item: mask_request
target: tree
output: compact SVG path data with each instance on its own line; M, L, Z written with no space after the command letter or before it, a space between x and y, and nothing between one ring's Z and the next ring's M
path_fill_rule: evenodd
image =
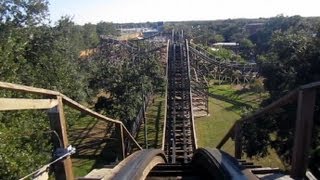
M84 41L85 36L81 26L77 26L68 18L63 18L53 27L40 23L45 20L47 9L47 1L36 1L32 0L26 1L12 1L1 1L4 14L1 14L0 30L0 80L10 82L50 89L57 90L78 101L84 100L87 96L86 91L88 84L84 75L80 70L78 59L79 55L79 51L87 47L85 44L94 45L89 37ZM51 135L48 120L45 112L37 111L23 111L19 112L12 112L0 113L0 139L1 143L0 152L0 177L4 179L18 179L31 172L50 161L52 152L52 148L50 140ZM0 91L1 95L7 97L36 97L31 95L21 95L21 93L15 93L4 91ZM96 34L95 29L92 30Z
M216 34L216 36L215 34L213 38L214 42L224 42L224 40L225 40L223 36L219 34Z
M95 47L97 46L99 42L99 38L97 32L97 26L90 23L85 24L82 28L83 29L82 32L83 42L86 47L91 48Z
M96 31L99 36L102 35L117 35L120 33L113 27L115 26L111 23L101 21L101 22L98 23L96 29Z
M244 58L249 61L252 60L253 60L254 56L254 52L255 46L249 39L246 38L242 39L239 43L239 49L240 55Z
M41 112L37 112L23 111L24 112L6 113L0 113L0 173L0 177L4 179L18 179L33 171L41 165L46 163L50 160L51 146L49 142L50 138L45 135L48 130L48 122ZM41 22L45 20L48 8L46 0L24 0L18 1L9 0L0 2L0 80L10 82L31 84L29 81L25 81L30 72L27 68L30 62L26 54L26 50L33 38L36 26L41 26ZM0 94L9 97L21 97L21 94L0 91Z
M18 0L20 1L12 0L7 0L5 1L1 1L0 4L0 23L3 24L7 24L12 25L16 27L27 26L32 26L36 25L40 23L47 17L48 7L48 1L46 0Z
M263 105L269 104L299 86L305 84L320 80L320 52L318 48L319 44L319 36L314 37L309 33L309 29L297 31L296 27L286 27L288 31L274 31L268 45L270 48L264 57L260 59L262 74L265 78L264 84L266 89L270 94L270 98L264 101ZM283 161L288 164L291 162L291 158L293 143L293 137L296 115L296 102L285 106L274 111L272 114L266 115L258 120L259 123L249 124L245 125L244 140L244 148L248 156L261 155L266 155L268 145L274 148ZM315 129L313 137L312 146L313 152L311 156L313 160L320 159L319 155L316 150L319 145L319 121L315 121ZM320 118L319 103L317 100L314 117L316 119ZM314 164L310 164L311 168L315 168ZM270 138L270 132L275 136ZM255 137L253 134L260 135Z

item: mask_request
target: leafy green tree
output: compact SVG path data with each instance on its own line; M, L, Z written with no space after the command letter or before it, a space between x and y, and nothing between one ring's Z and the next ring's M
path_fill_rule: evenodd
M270 98L266 100L263 104L268 104L271 102L276 100L290 91L298 87L298 86L320 80L320 52L318 48L319 42L319 36L314 37L308 30L298 31L293 26L287 28L287 31L274 31L272 37L269 42L270 47L267 54L262 58L260 58L261 67L262 71L262 75L266 78L264 82L265 88L270 92ZM271 145L278 153L282 160L288 164L290 164L293 144L293 137L296 115L296 102L285 106L273 112L273 113L258 120L259 123L245 125L244 142L245 151L249 156L258 155L266 155L268 145ZM316 150L319 145L319 122L315 121L315 128L312 144L313 153L311 156L313 160L320 158ZM320 102L317 101L315 112L315 120L319 118L320 116L319 108ZM310 164L311 168L315 168L314 164ZM275 137L271 138L270 135L271 132ZM256 133L256 137L252 135Z
M113 24L111 23L101 21L101 22L98 23L96 29L96 31L99 36L102 35L118 35L119 33L115 28Z
M219 34L217 34L213 36L214 43L215 42L224 42L225 40L223 36Z
M86 29L76 25L68 18L63 18L53 27L40 23L46 20L47 8L47 1L12 1L1 1L3 9L1 8L0 36L0 80L3 81L16 83L56 90L61 92L76 100L81 101L87 97L87 90L88 83L84 73L81 73L79 58L79 51L95 44L97 40L85 34L90 32L84 31L91 28L91 33L97 37L95 29L90 26ZM45 112L40 112L23 111L19 112L1 113L0 114L0 177L4 179L18 179L49 162L51 158L52 148L50 142L51 137L48 119ZM7 97L32 97L28 95L24 96L18 93L10 93L6 91L0 91L1 95Z
M97 32L97 25L94 25L90 23L83 25L82 30L83 28L82 33L83 41L84 45L85 45L90 48L95 47L97 46L99 42L99 38Z
M25 111L21 112L0 113L0 175L1 179L18 179L31 172L49 161L51 152L51 147L49 141L51 136L45 136L48 131L48 124L47 119L43 117L40 112L34 112ZM26 51L34 36L35 29L45 20L48 8L47 6L48 2L44 0L32 1L34 0L28 0L17 1L9 0L0 2L0 76L0 80L9 82L31 84L26 79L30 72L28 68L30 61L26 55ZM11 93L0 91L0 94L9 97L21 97L21 95L16 93Z
M255 51L254 53L255 46L249 39L245 38L239 41L239 50L240 54L244 59L251 60L255 57L254 56Z
M18 0L20 1L12 0L6 0L0 2L0 23L3 24L8 24L16 27L27 26L33 26L39 24L47 17L48 9L48 1L46 0Z
M48 128L48 121L45 117L46 113L34 112L21 112L15 113L10 112L6 113L0 113L0 118L0 175L2 179L18 179L32 172L43 165L48 163L51 158L51 152L52 148L51 146L50 139L51 133Z

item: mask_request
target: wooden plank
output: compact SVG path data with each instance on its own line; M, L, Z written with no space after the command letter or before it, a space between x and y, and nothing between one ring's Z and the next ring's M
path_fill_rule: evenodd
M121 121L116 120L109 118L91 110L92 109L87 108L76 102L64 95L61 95L61 96L63 99L63 103L64 103L69 106L80 111L81 112L85 113L91 116L106 122L111 122L121 124L121 126L123 126L124 131L135 144L139 149L143 149L142 148L131 134L124 125Z
M61 96L63 99L63 103L79 111L87 114L91 116L106 122L111 122L121 124L119 123L123 123L121 121L112 119L102 115L84 106L80 104L75 101L74 101L68 97L64 95L61 95Z
M295 89L279 99L275 101L269 105L257 111L251 115L245 117L240 120L243 121L252 122L254 121L259 117L263 116L264 114L272 111L295 100L297 99L298 89Z
M265 174L278 173L282 171L278 168L274 168L266 167L268 168L262 167L264 168L259 168L251 169L251 172L254 174Z
M121 124L117 124L118 128L120 128L120 135L121 143L122 155L122 159L125 159L126 158L125 145L124 137L123 126L122 128Z
M235 139L234 137L235 141L235 158L240 159L241 159L242 151L242 130L241 123L237 123L235 127Z
M36 109L48 109L52 108L58 104L58 101L55 99L32 99L14 98L0 98L0 111L17 110Z
M142 112L143 117L144 129L144 135L145 149L148 149L148 141L147 126L147 122L145 110L146 104L144 95L142 93L142 99L144 99L143 103Z
M296 122L293 153L292 156L292 160L291 177L295 179L302 179L305 175L308 163L308 158L311 141L313 125L313 120L315 104L316 94L316 89L307 89L299 91L298 103L297 110Z
M192 123L191 124L192 127L191 127L193 131L192 132L192 139L194 143L194 149L195 151L198 147L196 133L195 126L194 122L195 124L194 115L193 108L192 95L191 84L189 84L189 89L190 107L191 105L190 110L190 114ZM187 64L188 72L188 78L190 83L191 81L190 64L190 56L188 40L186 38L185 42L186 50L185 54L186 53Z
M259 117L263 116L264 114L269 112L284 105L288 104L288 103L297 99L297 94L298 96L299 89L305 89L312 88L320 86L320 82L314 82L300 87L290 92L281 98L277 100L269 105L257 111L256 112L241 119L239 121L253 122ZM235 126L235 124L234 124L220 142L217 146L218 149L220 149L227 141L230 138Z
M301 90L315 88L319 88L320 86L320 81L318 81L304 85L300 87Z
M121 126L122 126L124 131L129 137L132 141L133 143L134 141L134 143L141 151L143 149L135 139L124 125L121 121Z
M99 119L116 123L121 123L121 121L116 120L109 118L106 117L87 108L76 102L64 95L58 92L45 89L32 87L28 86L13 84L12 83L0 82L0 89L5 89L15 91L23 92L27 93L43 95L50 96L60 96L63 98L63 102L69 106L74 108L80 111L88 114L94 117Z
M21 85L13 84L12 83L0 82L0 89L5 89L9 90L22 92L34 94L49 96L57 96L61 100L61 104L58 99L59 106L57 107L62 106L62 101L69 106L80 111L98 119L108 122L111 122L121 124L126 132L130 138L136 145L139 149L143 149L142 148L132 136L126 128L121 121L116 120L106 117L87 108L76 102L64 95L58 92L44 89ZM59 109L63 111L62 107ZM59 114L61 115L59 116L65 116L63 115Z
M13 91L23 92L28 93L42 95L46 95L57 96L61 94L58 92L45 89L32 87L28 86L21 85L10 83L4 82L0 82L0 89L5 89Z
M166 77L165 93L165 97L164 101L165 99L164 105L165 103L164 112L164 117L163 126L162 139L162 143L161 148L164 152L165 145L166 133L166 123L167 119L166 121L167 115L167 106L168 90L168 64L169 52L170 40L168 40L167 44L166 65L166 72L165 79Z
M54 149L61 148L67 148L69 144L67 135L66 124L63 107L62 98L61 96L57 96L58 105L55 107L49 110L48 114L50 121L50 125L52 130L56 131L59 136L59 140L58 142L54 137L51 139L55 139L53 142L54 148ZM74 179L73 175L72 166L72 162L70 157L65 158L62 163L60 162L54 164L54 168L55 178L58 179L63 179L72 180Z
M258 117L262 116L263 114L271 111L277 108L287 104L292 101L297 99L298 92L300 92L300 90L305 90L313 88L319 88L320 86L320 81L315 82L311 83L302 86L290 92L284 96L267 106L251 115L243 118L242 121L253 121Z

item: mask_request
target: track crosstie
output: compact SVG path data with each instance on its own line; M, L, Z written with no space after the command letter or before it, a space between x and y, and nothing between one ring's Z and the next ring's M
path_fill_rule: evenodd
M168 159L170 163L188 163L191 159L194 152L196 148L195 141L195 137L193 129L193 120L192 103L190 81L190 64L188 58L188 51L187 44L183 42L183 37L180 35L174 34L172 40L169 45L168 62L168 73L167 106L166 127L165 138L165 149Z

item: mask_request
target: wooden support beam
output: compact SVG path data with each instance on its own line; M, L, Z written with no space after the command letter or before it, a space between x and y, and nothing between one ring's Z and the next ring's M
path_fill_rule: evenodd
M235 141L235 158L240 159L241 159L242 151L242 129L241 125L242 125L241 123L237 123L235 127L235 134L234 132L235 138L234 137Z
M138 148L141 150L143 149L131 134L122 122L121 121L121 125L124 131L123 130L124 134L126 134L129 138L136 146Z
M266 114L264 113L268 113L278 108L288 104L291 102L295 101L297 99L298 89L295 89L284 96L277 100L265 107L257 111L252 114L241 119L240 121L253 122L258 118L264 115Z
M51 121L51 122L55 122L54 118L59 120L60 124L53 123L52 125L53 129L60 129L60 127L62 127L61 136L66 138L65 122L64 118L63 109L63 103L73 108L89 115L103 121L108 122L116 123L121 125L124 133L126 133L133 143L140 149L142 149L142 148L134 138L123 124L121 121L116 120L106 117L87 108L76 102L64 95L58 92L49 90L21 85L13 84L12 83L0 82L0 90L5 89L10 91L14 91L34 94L53 97L58 97L58 101L57 110L53 110L56 108L51 108L51 111L49 111L49 117ZM69 176L69 178L71 177L72 180L74 176ZM60 116L54 115L54 114L58 114ZM57 111L57 113L52 112ZM63 141L66 142L68 141Z
M54 149L61 148L65 148L69 145L67 135L66 124L63 107L62 98L61 96L57 96L58 105L54 107L49 110L48 114L50 121L50 125L52 130L56 131L59 136L59 141L57 141L57 138L53 136L53 143ZM73 175L71 158L69 157L68 157L61 162L59 162L54 164L54 168L55 178L58 179L63 179L72 180L74 179Z
M31 99L13 98L0 98L0 111L17 110L37 109L49 109L54 107L58 105L58 101L55 99Z
M0 82L0 89L6 89L11 91L15 91L28 93L42 95L48 95L57 96L61 94L58 92L45 89L32 87L28 86L21 85L10 83L4 82Z
M191 119L191 126L193 134L192 135L192 139L194 143L195 144L194 149L196 149L198 148L196 132L195 127L194 113L193 112L192 93L191 84L189 84L189 91L190 105L191 105L190 109L191 115L190 113ZM186 53L185 51L187 61L187 65L188 73L189 82L191 81L190 64L190 57L189 44L187 38L185 41Z
M61 95L61 96L63 99L63 103L75 109L80 111L81 112L89 115L100 120L107 122L111 122L120 124L122 123L121 121L112 119L102 115L82 105L64 95Z
M117 127L120 128L120 135L121 145L122 155L122 159L125 159L126 158L125 145L124 135L123 128L121 124L116 124Z
M166 126L167 110L167 106L168 90L168 69L169 63L168 65L169 59L169 54L170 40L167 41L166 56L166 61L165 78L166 79L165 86L165 91L164 106L165 104L164 109L164 114L163 125L162 140L161 149L164 151L166 136L165 137L166 133Z
M209 116L209 88L207 83L206 96L206 108L207 116Z
M144 134L145 148L148 149L148 141L147 122L145 110L146 110L145 98L143 94L142 95L142 99L144 99L143 102L142 114L143 118L144 128Z
M297 112L295 130L294 145L292 157L291 177L295 179L303 179L305 175L308 163L309 148L310 148L312 133L313 125L314 107L315 109L316 90L314 89L299 90Z

